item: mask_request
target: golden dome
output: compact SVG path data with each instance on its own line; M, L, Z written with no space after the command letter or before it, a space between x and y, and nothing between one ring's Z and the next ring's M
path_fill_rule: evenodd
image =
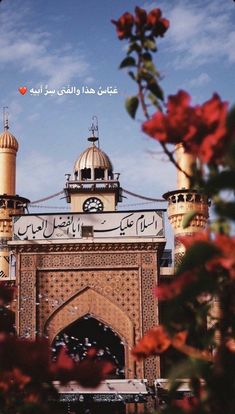
M79 157L75 163L74 170L75 173L82 170L87 169L93 169L112 170L113 168L112 164L106 153L105 153L93 144L93 145L84 151Z
M8 130L4 130L0 135L0 149L11 149L16 151L17 152L19 146L17 140Z

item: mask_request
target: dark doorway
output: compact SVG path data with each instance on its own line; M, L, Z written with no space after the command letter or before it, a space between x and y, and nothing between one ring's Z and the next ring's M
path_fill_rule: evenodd
M124 346L119 335L107 326L88 314L74 322L59 333L53 342L52 347L54 355L55 357L57 355L61 346L66 345L68 352L75 360L79 361L86 357L89 348L96 348L97 352L97 358L101 360L107 360L116 365L116 370L111 378L125 378L124 367L125 363L124 350Z

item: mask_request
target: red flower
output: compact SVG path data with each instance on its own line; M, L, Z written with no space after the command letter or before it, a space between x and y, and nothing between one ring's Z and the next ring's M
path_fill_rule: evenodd
M134 22L134 18L130 13L126 12L116 21L115 20L111 20L111 21L116 27L117 35L120 40L127 38L131 36L131 33Z
M224 234L216 234L215 239L210 241L209 232L204 231L202 232L196 233L192 236L184 236L178 237L179 240L187 249L198 242L204 242L214 246L218 251L213 258L209 260L206 264L206 268L208 271L217 272L218 268L223 268L227 270L232 278L235 279L235 254L234 256L235 248L235 237L231 237ZM160 295L164 294L164 289L162 293L160 289Z
M135 16L136 32L137 32L142 29L143 29L147 22L147 14L145 10L137 6L135 9L136 17Z
M168 30L169 26L170 23L168 22L170 21L165 18L161 18L158 23L153 27L152 34L156 37L161 36L159 37L163 37L166 31Z
M173 336L172 341L172 346L179 350L184 346L188 335L187 331L180 331Z
M195 112L193 108L189 106L191 98L187 92L181 90L175 95L169 96L167 106L167 114L156 112L151 119L145 122L142 126L143 131L152 137L160 141L164 142L173 143L175 144L191 138L195 136L196 129L195 125Z
M197 412L199 407L200 401L198 398L194 397L183 396L185 397L181 400L174 400L173 405L174 403L174 406L178 407L183 410L184 413L195 413Z
M180 350L186 346L185 343L187 336L187 332L183 331L176 333L171 339L165 329L162 325L159 325L149 330L139 342L132 350L132 354L137 360L151 356L158 355L166 351L171 345L176 348Z
M50 356L50 350L48 342L44 339L39 339L35 341L24 340L20 340L18 347L18 357L17 366L26 374L38 379L41 378L45 380L48 376L49 372L48 372Z
M177 239L178 240L184 245L186 249L190 248L193 245L198 242L205 242L211 243L210 234L207 230L205 230L203 231L198 232L191 234L193 235L185 236L178 236Z
M202 105L194 107L190 106L190 96L184 91L179 91L176 95L168 97L167 110L167 114L156 112L151 119L145 122L142 126L143 131L152 137L162 142L175 144L182 143L186 151L198 157L202 162L218 164L222 163L224 153L225 153L229 138L226 127L226 123L228 108L228 103L221 101L220 97L216 94L208 101Z
M84 387L93 388L97 387L100 383L102 381L106 378L106 376L114 370L114 366L111 362L105 361L95 360L90 358L86 358L80 362L77 366L75 371L74 380L78 381L80 385Z
M221 163L228 141L228 134L226 126L226 122L228 110L228 102L222 102L218 94L214 94L210 100L206 102L201 106L196 107L197 115L199 119L198 130L196 135L193 140L187 143L185 139L185 148L189 150L191 153L195 153L205 163Z
M151 31L150 35L156 37L160 36L164 36L165 33L169 26L169 21L165 18L160 17L162 14L160 9L154 9L148 13L142 8L137 6L135 9L135 17L131 14L127 12L122 15L118 20L111 20L112 23L116 25L117 36L118 36L120 40L131 37L133 25L135 24L135 30L137 35L145 33L145 31Z
M72 358L68 355L66 347L62 346L60 350L57 358L56 362L52 363L50 367L50 371L54 378L57 380L61 381L62 383L66 383L71 380L73 379L74 375L73 371L75 367L75 363Z
M75 372L75 380L78 381L81 386L94 388L98 386L107 376L109 374L114 371L115 367L111 362L105 361L97 360L97 350L94 348L90 348L87 352L87 357L78 364Z
M7 393L12 389L15 391L16 386L18 390L23 390L27 384L31 381L31 377L22 373L22 371L18 368L14 368L10 371L5 371L0 373L0 391Z
M157 355L162 353L168 349L171 344L171 341L168 335L163 326L160 325L155 327L148 331L135 347L131 350L133 355L136 359L140 359L145 358L152 355Z
M226 235L221 234L217 234L215 239L215 243L216 247L220 250L220 254L212 259L207 263L207 269L210 271L215 271L220 267L226 269L229 273L232 279L235 279L235 237L230 237Z
M114 365L107 361L101 361L96 359L97 353L95 349L91 348L87 353L87 357L83 360L81 362L75 363L71 357L67 353L66 347L62 347L58 356L57 361L52 364L50 369L52 374L55 379L63 383L73 380L79 382L80 386L94 388L98 386L102 380L104 380L108 374L114 370Z
M156 8L152 10L148 13L147 20L147 22L148 26L152 28L154 26L158 24L162 14L161 10L157 8Z
M196 274L187 272L179 276L174 279L171 283L167 284L162 284L156 287L155 289L155 293L159 301L170 300L174 298L175 296L179 295L186 286L189 285L196 280Z
M24 374L38 379L41 378L44 380L48 378L49 373L48 366L49 368L50 352L48 342L44 339L33 341L11 337L6 337L1 340L0 345L0 366L2 371L10 371L15 368L17 368Z

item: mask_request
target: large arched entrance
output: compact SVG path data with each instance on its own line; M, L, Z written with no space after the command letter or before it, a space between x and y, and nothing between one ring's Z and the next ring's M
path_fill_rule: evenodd
M72 323L57 334L53 341L52 346L55 355L57 354L61 346L66 345L69 354L76 360L81 360L86 357L88 349L92 347L97 349L97 358L101 360L107 360L113 363L116 367L116 369L112 375L112 378L125 378L125 373L124 369L125 365L125 353L124 346L121 339L118 334L114 332L111 328L101 322L89 314L87 314Z
M76 327L78 323L83 326L86 332L92 330L89 326L90 321L86 322L87 315L96 321L103 326L102 336L107 332L107 338L109 342L109 346L112 350L111 352L114 356L122 346L121 342L123 342L125 354L124 360L125 372L125 378L133 378L135 374L135 367L133 359L131 357L131 348L134 342L134 328L133 323L126 313L112 301L94 290L90 288L86 288L74 296L67 301L50 316L46 322L43 329L44 334L48 337L50 342L54 344L56 338L60 339L59 334L68 335L67 329L73 328L76 332L70 333L70 337L72 336L76 337L78 330ZM118 339L119 347L116 348L114 341ZM85 334L83 338L88 337Z

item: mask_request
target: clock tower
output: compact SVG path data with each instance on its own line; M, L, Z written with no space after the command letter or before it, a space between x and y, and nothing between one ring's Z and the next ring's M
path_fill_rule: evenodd
M71 203L71 212L81 212L90 213L115 211L117 203L121 201L121 191L118 173L113 173L113 166L107 154L99 148L99 140L98 136L95 136L95 131L98 131L98 126L93 123L90 129L92 131L92 135L87 139L91 144L79 157L76 161L74 167L73 176L68 174L65 189L66 198L68 203Z

